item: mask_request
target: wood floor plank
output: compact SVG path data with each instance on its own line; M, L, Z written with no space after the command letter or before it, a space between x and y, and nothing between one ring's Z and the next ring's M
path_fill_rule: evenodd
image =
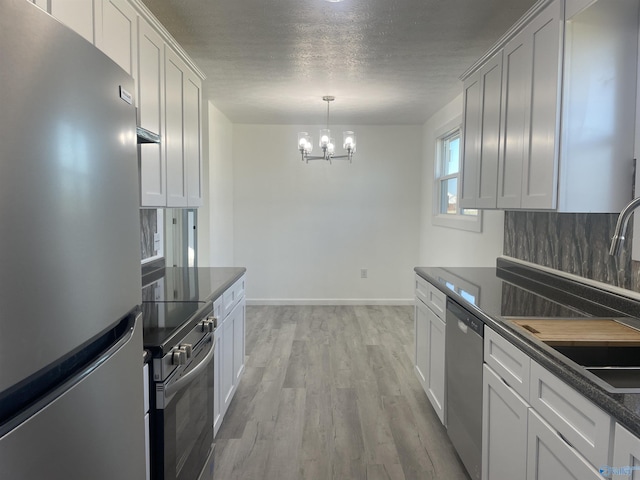
M269 448L269 453L264 473L266 478L270 478L282 480L298 480L300 476L300 462L305 410L306 392L304 388L282 388L278 412L272 439Z
M468 479L439 419L433 410L413 371L413 307L369 306L248 306L246 318L246 370L216 439L215 480L279 480L283 479L328 480L355 480Z

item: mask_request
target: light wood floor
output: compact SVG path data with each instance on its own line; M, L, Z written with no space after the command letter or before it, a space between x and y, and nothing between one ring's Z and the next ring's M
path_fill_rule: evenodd
M313 306L255 306L246 308L246 370L216 438L215 480L244 480L407 479L467 479L465 472L412 369L413 347L413 307L357 306Z

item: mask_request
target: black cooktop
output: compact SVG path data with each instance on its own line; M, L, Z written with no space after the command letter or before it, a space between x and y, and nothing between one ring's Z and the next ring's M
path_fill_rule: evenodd
M206 316L206 305L198 302L143 302L142 306L143 326L143 342L144 348L149 349L154 356L162 355L178 344L181 340L199 321L199 317ZM212 311L210 302L208 312Z

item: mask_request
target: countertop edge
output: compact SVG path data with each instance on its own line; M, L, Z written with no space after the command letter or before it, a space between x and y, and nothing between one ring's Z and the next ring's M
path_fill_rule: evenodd
M246 267L232 267L238 271L229 274L229 279L210 294L205 300L214 302L221 297L223 293L246 273ZM214 267L207 267L210 268L216 268Z

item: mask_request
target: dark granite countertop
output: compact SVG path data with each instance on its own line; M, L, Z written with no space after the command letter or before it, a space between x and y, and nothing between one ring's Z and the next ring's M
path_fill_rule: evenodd
M504 258L498 258L497 267L462 268L430 267L416 267L415 272L434 285L452 299L479 317L485 324L529 355L532 359L562 379L609 414L636 435L640 437L640 393L612 393L588 376L582 368L554 350L523 329L516 326L505 318L518 316L561 317L640 317L640 301L616 292L603 289L589 283L585 283Z
M242 267L168 267L144 276L142 280L142 296L143 302L200 302L215 301L229 287L246 272L246 268Z
M213 303L247 271L244 267L171 267L157 269L143 276L142 281L143 346L150 350L153 356L164 355L189 331L203 318L213 312Z

